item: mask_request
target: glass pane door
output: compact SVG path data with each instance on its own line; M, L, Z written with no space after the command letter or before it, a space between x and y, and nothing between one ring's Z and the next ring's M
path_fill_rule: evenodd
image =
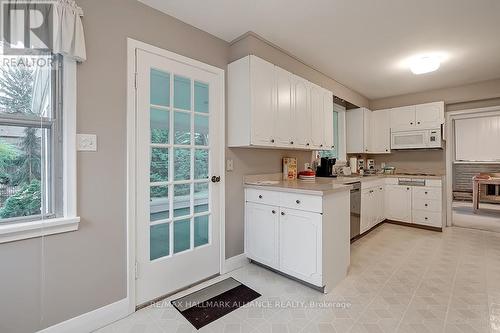
M210 244L211 217L209 171L210 150L209 145L209 84L197 81L190 78L156 69L150 70L150 169L150 226L149 231L150 253L149 257L150 261L181 255L202 246Z

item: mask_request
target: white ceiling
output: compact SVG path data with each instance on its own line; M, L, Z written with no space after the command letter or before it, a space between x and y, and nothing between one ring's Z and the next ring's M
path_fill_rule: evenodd
M461 85L500 77L500 0L270 0L140 0L140 1L229 42L247 32L252 31L289 52L306 63L371 99ZM404 59L424 52L442 52L448 57L437 72L415 76L404 65Z

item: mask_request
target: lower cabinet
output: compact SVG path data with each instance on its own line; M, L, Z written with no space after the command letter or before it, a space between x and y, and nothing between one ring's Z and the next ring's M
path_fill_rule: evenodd
M288 209L282 209L280 213L279 222L279 252L280 256L279 265L280 270L285 273L299 278L316 285L321 284L322 260L322 219L321 214Z
M275 207L271 206L253 203L247 203L245 210L246 218L248 222L245 226L245 252L251 257L263 264L277 269L278 259L278 245L277 241L279 217L279 207Z
M386 204L385 206L386 218L392 220L409 223L411 223L412 217L412 189L410 186L396 185L386 185L385 194L385 200Z
M417 186L397 185L397 179L393 178L389 178L386 183L385 192L385 213L387 219L402 222L434 227L443 228L444 214L445 210L443 206L444 201L442 197L443 192L442 187L442 180L425 180L426 186Z
M362 190L361 199L362 204L361 219L361 225L360 232L363 233L367 231L385 220L384 202L385 202L385 185L378 185L371 187Z
M245 190L245 255L252 260L320 288L326 293L330 291L342 280L346 277L350 259L350 197L348 188L342 191L318 195L296 193L288 191L273 191L248 186Z

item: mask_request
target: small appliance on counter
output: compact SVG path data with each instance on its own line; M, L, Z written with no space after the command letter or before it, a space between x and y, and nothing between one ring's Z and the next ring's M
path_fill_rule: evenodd
M334 169L334 165L336 164L336 159L334 158L321 158L321 160L320 165L317 166L316 175L318 177L332 177Z

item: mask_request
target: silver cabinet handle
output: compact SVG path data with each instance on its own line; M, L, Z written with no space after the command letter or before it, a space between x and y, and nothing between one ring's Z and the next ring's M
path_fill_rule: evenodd
M260 200L261 199L264 197L261 195L258 196Z
M272 214L276 214L276 211L274 210L272 210Z
M285 216L285 212L281 212L281 215L284 216Z
M302 202L300 200L296 200L296 203L299 204Z

